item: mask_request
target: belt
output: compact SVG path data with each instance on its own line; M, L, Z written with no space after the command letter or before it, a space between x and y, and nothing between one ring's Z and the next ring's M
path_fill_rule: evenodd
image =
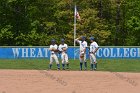
M64 53L68 53L65 51L61 52Z
M95 55L95 53L91 52L89 53Z

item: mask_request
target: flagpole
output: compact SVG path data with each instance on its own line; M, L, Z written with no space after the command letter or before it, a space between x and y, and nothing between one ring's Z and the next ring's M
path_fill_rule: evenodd
M76 16L77 8L76 10L76 5L75 3L74 14L74 61L75 59L75 50L76 42L75 44L76 34Z

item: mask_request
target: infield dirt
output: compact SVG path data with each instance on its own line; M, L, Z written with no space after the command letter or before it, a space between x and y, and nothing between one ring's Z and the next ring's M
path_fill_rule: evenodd
M91 71L55 71L35 70L0 70L0 93L140 93L140 73L135 73L117 72L111 72Z

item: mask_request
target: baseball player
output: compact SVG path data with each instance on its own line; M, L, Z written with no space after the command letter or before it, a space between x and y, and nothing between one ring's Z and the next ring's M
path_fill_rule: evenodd
M85 41L86 37L82 36L81 38L78 38L74 40L80 45L80 52L79 56L80 62L80 70L82 70L82 67L84 61L84 67L86 68L84 68L86 71L87 67L86 56L86 52L87 42ZM81 40L80 41L80 39L81 39Z
M95 42L95 38L94 37L90 37L90 43L91 41L90 48L90 58L91 66L91 70L96 70L97 68L96 54L96 53L99 48L98 44Z
M64 43L65 40L63 39L61 39L61 44L59 46L59 52L61 53L62 65L62 69L65 70L65 63L67 65L67 69L69 69L69 65L67 52L66 52L68 48L67 44Z
M57 65L57 69L60 70L60 66L57 55L56 55L58 51L58 47L55 43L55 40L53 38L51 41L51 44L49 49L51 53L50 57L50 61L49 68L50 70L52 68L52 64L54 60L55 60L55 61Z

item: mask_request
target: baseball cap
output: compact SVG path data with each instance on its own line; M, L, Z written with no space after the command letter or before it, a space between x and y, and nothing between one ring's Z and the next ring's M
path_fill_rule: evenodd
M95 38L94 37L90 37L90 40L95 40Z
M81 36L81 39L84 40L87 38L85 36Z
M55 39L52 39L51 42L55 42Z
M61 38L61 42L64 42L66 40L62 39Z

